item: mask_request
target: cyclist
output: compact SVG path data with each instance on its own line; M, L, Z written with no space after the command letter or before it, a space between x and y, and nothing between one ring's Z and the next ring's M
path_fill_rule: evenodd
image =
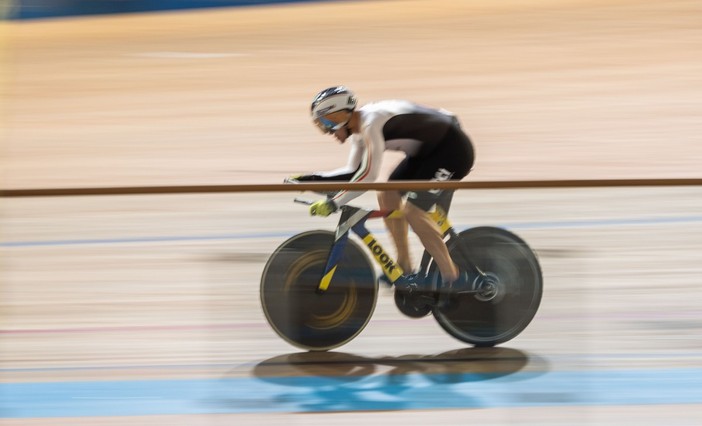
M381 166L382 155L385 150L395 150L405 152L406 156L389 176L388 181L405 180L460 180L468 174L474 163L474 151L469 137L463 132L455 115L445 110L431 108L403 100L385 100L366 104L358 108L355 94L344 86L329 87L318 93L311 104L311 113L313 121L322 132L333 135L341 144L350 139L351 147L346 166L330 171L294 176L297 181L334 181L371 182L377 179ZM385 224L390 233L397 250L397 264L408 273L413 270L408 240L408 223L426 249L436 261L445 282L453 283L459 279L467 280L465 272L461 272L450 256L439 229L427 212L436 203L441 191L432 190L415 192L385 191L378 193L379 207L384 210L404 210L403 219L385 219ZM318 201L310 206L310 214L327 216L364 192L361 191L341 191L333 197Z

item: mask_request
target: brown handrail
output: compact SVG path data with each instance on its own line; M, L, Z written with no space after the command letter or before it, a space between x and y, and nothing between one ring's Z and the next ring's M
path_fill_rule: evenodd
M167 194L220 193L255 192L288 192L354 190L362 191L373 190L417 190L440 189L504 189L616 187L673 186L702 186L702 178L672 178L670 179L615 179L593 180L534 180L512 181L446 181L442 182L410 181L377 182L369 183L328 182L320 183L316 182L292 184L250 184L216 185L158 186L123 187L44 188L30 189L0 189L0 198L33 197L82 196Z

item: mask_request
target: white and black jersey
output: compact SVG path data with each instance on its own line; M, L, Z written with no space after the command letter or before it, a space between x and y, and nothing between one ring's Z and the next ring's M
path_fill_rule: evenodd
M430 108L407 101L399 100L386 100L367 104L357 110L360 114L360 133L351 135L349 139L351 146L348 162L345 167L317 174L327 180L348 180L352 182L371 182L376 180L381 169L382 157L385 150L403 151L407 157L391 175L390 180L425 180L435 179L440 172L444 178L459 179L465 176L473 165L473 151L470 141L462 131L455 116L448 111ZM337 205L344 205L363 192L342 191L333 198Z

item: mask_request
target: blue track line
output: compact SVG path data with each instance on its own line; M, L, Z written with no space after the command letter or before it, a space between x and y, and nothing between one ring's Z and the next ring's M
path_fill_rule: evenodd
M702 368L681 368L658 370L644 370L517 372L510 374L486 374L482 373L382 375L331 377L281 377L163 380L24 383L0 383L0 416L7 418L27 418L247 413L430 409L485 408L543 406L702 404Z
M130 244L171 242L209 241L239 240L273 238L286 238L294 235L296 231L281 232L266 232L233 234L211 235L152 236L121 238L81 239L25 241L14 241L0 242L0 248L14 248L62 246L95 245ZM695 216L662 217L640 218L610 219L573 221L523 222L506 223L496 225L504 228L516 230L582 228L606 226L631 226L664 225L702 222L702 216ZM457 229L464 229L469 226L456 226ZM380 233L384 231L374 229L373 233Z

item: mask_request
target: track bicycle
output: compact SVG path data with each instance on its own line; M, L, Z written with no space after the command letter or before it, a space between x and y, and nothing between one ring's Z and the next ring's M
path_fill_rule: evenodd
M262 308L267 320L277 334L293 346L310 351L322 351L337 348L354 339L368 324L376 305L380 279L394 287L394 301L401 313L412 318L421 318L431 313L445 331L457 339L476 346L486 347L510 341L524 330L536 314L542 297L542 273L536 254L520 237L507 230L490 226L475 227L456 232L447 217L454 191L443 191L430 215L442 232L452 258L461 269L468 272L470 279L464 285L456 287L443 283L438 267L428 252L424 249L418 272L411 274L402 270L365 225L367 220L379 218L400 218L403 212L374 210L347 205L340 207L340 218L335 231L317 230L303 232L287 239L271 255L263 270L260 287ZM383 272L377 280L374 268L368 257L373 258ZM363 245L349 237L352 232L358 236ZM295 199L305 205L311 202Z

